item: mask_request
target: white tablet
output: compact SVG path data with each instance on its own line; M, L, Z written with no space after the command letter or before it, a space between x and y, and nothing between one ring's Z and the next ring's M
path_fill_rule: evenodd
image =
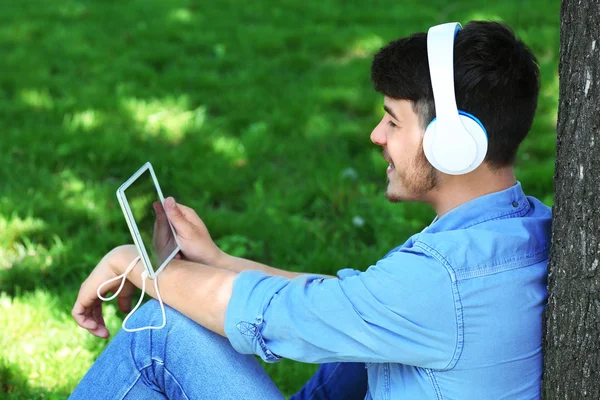
M119 187L116 194L134 241L150 279L154 279L175 256L179 250L175 231L165 215L166 224L160 225L157 220L154 205L159 206L164 214L164 198L155 174L150 162L146 162L141 168Z

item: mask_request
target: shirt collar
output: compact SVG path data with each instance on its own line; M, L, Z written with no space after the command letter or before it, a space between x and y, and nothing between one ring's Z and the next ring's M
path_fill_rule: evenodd
M490 220L524 215L530 209L530 204L522 189L520 182L518 180L516 184L504 190L478 197L462 204L448 212L440 218L436 216L432 223L425 230L425 232L432 233L466 228Z

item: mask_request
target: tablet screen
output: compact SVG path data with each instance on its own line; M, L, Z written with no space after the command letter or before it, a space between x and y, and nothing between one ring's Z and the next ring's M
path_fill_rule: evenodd
M167 221L164 209L148 168L124 191L124 193L130 208L141 237L153 270L156 272L162 265L169 256L173 253L177 246L172 230ZM163 218L157 218L157 211L156 206L159 214Z

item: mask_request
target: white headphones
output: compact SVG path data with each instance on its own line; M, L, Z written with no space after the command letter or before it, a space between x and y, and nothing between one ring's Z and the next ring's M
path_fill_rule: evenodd
M487 133L483 125L475 116L457 109L454 87L453 54L455 34L463 27L459 23L454 22L434 26L429 29L427 37L427 46L429 66L434 98L436 117L429 124L426 129L423 140L423 148L427 159L436 169L447 174L456 175L465 174L474 170L482 163L487 152L488 142Z

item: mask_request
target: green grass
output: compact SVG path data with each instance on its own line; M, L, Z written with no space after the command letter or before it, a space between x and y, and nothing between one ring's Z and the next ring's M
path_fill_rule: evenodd
M369 75L371 57L379 47L396 38L441 22L498 19L508 23L540 59L543 80L538 112L532 131L519 152L517 174L527 192L552 205L556 115L558 91L559 1L434 1L233 1L39 1L5 1L0 12L0 276L0 397L10 399L65 398L107 343L77 328L69 313L81 282L108 249L131 240L115 196L116 187L146 161L151 160L165 193L198 210L222 249L279 267L332 274L344 267L364 269L430 221L434 212L422 204L389 205L383 197L386 165L368 135L381 117L382 97L372 90ZM317 367L286 361L266 367L284 393L294 393ZM108 304L108 324L115 333L123 316ZM365 221L361 227L353 222L356 216Z

